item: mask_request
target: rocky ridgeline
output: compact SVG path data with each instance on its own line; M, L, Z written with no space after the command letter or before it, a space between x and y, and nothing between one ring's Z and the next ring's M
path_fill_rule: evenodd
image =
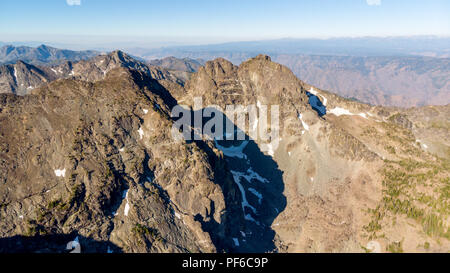
M83 252L293 252L371 251L368 247L378 243L384 251L445 251L449 249L447 219L448 160L433 151L448 144L428 134L421 139L415 137L424 132L421 127L428 112L445 113L447 108L437 108L430 111L375 107L355 102L318 89L297 79L290 70L262 54L236 66L224 59L209 61L186 81L165 69L142 63L119 51L85 61L69 62L56 66L37 67L21 63L2 67L11 89L0 97L0 252L19 251L62 252L69 241L79 242ZM174 119L169 115L174 105L183 104L195 110L194 97L202 97L204 105L255 105L280 106L279 146L264 149L262 140L247 138L243 141L177 140L170 135ZM10 91L20 81L36 86L28 92ZM321 114L312 106L311 95L318 98L326 112ZM444 121L429 129L444 134L449 131ZM249 136L249 127L241 128ZM401 202L394 201L399 195Z

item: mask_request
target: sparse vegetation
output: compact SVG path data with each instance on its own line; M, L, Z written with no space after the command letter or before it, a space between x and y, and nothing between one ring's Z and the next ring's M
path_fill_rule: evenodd
M162 241L162 238L159 233L158 230L140 224L136 224L132 229L133 234L138 237L140 243L143 244L145 239L148 238L152 240L152 241L156 241L158 242Z
M403 253L403 251L402 242L393 242L389 244L388 244L386 248L386 251L393 253Z
M393 161L385 160L385 166L382 171L383 178L383 197L381 203L374 209L369 209L368 213L372 215L371 221L364 228L371 238L379 237L377 233L383 229L383 224L386 217L392 218L396 215L401 215L407 218L413 219L422 226L423 232L431 237L442 237L450 239L450 235L448 227L445 223L449 216L450 208L449 190L450 186L448 176L448 161L439 159L432 162L422 162L410 158L397 161ZM398 250L398 249L391 245L391 250Z
M49 202L48 206L46 207L50 210L54 208L55 208L61 204L61 199L59 199Z

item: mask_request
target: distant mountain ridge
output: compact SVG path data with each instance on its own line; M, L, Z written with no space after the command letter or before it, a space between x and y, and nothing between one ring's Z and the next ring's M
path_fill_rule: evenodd
M343 96L374 105L409 107L429 105L445 105L450 103L450 58L439 58L420 56L349 56L311 55L288 53L271 54L273 60L288 67L301 79L308 83ZM2 68L0 75L0 93L6 93L25 94L39 83L54 78L69 77L71 64L83 60L92 58L101 53L94 51L75 51L58 49L42 45L36 48L21 46L5 46L0 49L0 63L9 64L9 68ZM175 77L181 84L189 79L191 74L197 71L204 64L204 60L208 60L222 57L234 63L238 63L254 56L253 50L259 46L268 47L269 42L248 42L245 47L238 51L238 43L232 43L220 45L164 48L151 51L157 55L139 53L140 57L126 55L128 59L132 59L131 63L139 62L140 67L156 67L161 71L170 72L170 77ZM296 45L296 40L285 39L279 51L296 52L303 45ZM25 74L26 69L25 65L10 66L20 60L23 63L35 66L32 80ZM445 53L443 42L439 40L439 44L433 47ZM158 59L153 57L166 54L174 54ZM94 70L98 72L103 65L99 64ZM334 43L343 44L343 40L336 39ZM55 73L63 68L67 73ZM403 44L397 40L398 49ZM82 73L82 67L75 69ZM44 66L52 65L53 70ZM280 41L272 41L275 46ZM364 43L361 38L358 43ZM19 80L15 75L19 75Z
M197 59L185 58L180 59L172 56L168 57L167 57L160 59L149 60L149 64L161 67L170 70L181 71L190 72L194 72L198 71L199 68L205 64L205 61L201 59Z
M95 56L99 54L99 52L91 50L81 51L76 51L63 49L59 49L55 48L45 45L41 45L35 48L35 47L6 45L0 48L0 64L10 64L15 63L20 60L26 62L30 64L38 65L49 64L55 64L60 63L66 61L77 61L87 59L91 57Z
M348 98L353 98L363 102L375 105L407 107L430 105L445 105L450 103L450 58L441 58L409 55L401 56L347 56L325 55L312 55L288 53L271 54L273 60L288 67L301 79L313 85ZM156 54L148 57L154 58L160 54L168 54L180 58L199 58L207 60L218 58L224 58L230 60L233 64L238 64L242 61L258 55L250 51L236 49L235 51L224 48L212 48L208 50L206 46L197 48L194 47L177 52L172 49L162 50Z
M279 54L327 55L340 56L417 56L450 57L450 37L424 36L412 36L410 37L363 37L353 38L305 39L290 38L270 40L252 41L242 41L217 44L196 45L188 46L175 46L150 49L145 53L141 52L138 54L145 58L160 58L168 56L197 58L203 54L206 56L219 54L228 59L235 64L239 64L245 60L250 56L255 56L261 53L268 54L272 56ZM199 57L209 60L214 58L208 57ZM232 54L232 58L225 54Z
M450 58L438 58L415 56L402 56L390 57L374 56L368 57L346 56L312 56L281 54L273 58L278 62L287 66L301 79L313 85L348 98L354 98L360 101L374 105L408 107L430 105L445 105L450 103Z
M349 100L306 83L296 77L287 67L274 62L266 55L259 55L236 66L222 58L207 62L184 83L169 71L143 63L119 50L89 59L46 67L57 78L34 89L25 96L0 93L0 236L0 252L64 252L68 242L77 241L83 252L111 253L178 252L262 253L271 252L448 252L450 246L448 181L450 152L449 127L450 105L407 109L373 106ZM229 105L256 106L260 114L270 107L271 114L270 131L278 131L269 142L260 137L250 138L252 130L269 134L262 114L242 126L235 123L235 113L225 115L234 132L244 131L245 141L210 138L203 125L182 124L202 137L197 141L174 137L174 126L180 120L170 113L177 104L207 116L205 108L195 109L199 96L205 105L215 105L214 117L205 120L208 124ZM18 62L4 67L17 83L25 83L22 70L32 79L46 73L46 68ZM272 128L272 110L278 111L279 122Z
M24 95L28 94L34 89L54 80L63 79L74 78L87 81L98 81L103 79L109 71L119 67L134 69L143 73L152 78L168 84L175 83L178 85L183 85L187 78L189 73L184 71L173 71L172 73L167 69L142 62L133 58L122 51L117 50L108 54L104 54L93 57L87 60L83 60L75 62L70 61L66 61L56 65L33 65L22 61L18 61L14 64L0 65L0 93L10 93L20 95Z

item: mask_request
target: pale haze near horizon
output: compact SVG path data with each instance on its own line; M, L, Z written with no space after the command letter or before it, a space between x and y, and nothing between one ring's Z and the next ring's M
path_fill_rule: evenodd
M450 36L450 1L442 0L342 0L338 1L328 0L239 1L204 1L200 0L186 1L178 0L164 1L74 0L45 0L37 1L24 0L20 1L1 1L0 6L0 42L42 42L70 47L86 48L137 47L150 48L175 45L187 45L287 38L315 38L381 36L404 36L425 35Z

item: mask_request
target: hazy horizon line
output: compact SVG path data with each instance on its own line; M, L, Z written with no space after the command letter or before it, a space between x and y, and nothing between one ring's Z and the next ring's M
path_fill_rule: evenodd
M51 39L46 38L42 39L2 39L0 42L3 46L6 45L23 46L36 47L40 45L48 45L54 47L59 47L64 46L78 49L83 48L87 49L102 48L107 49L121 47L121 44L126 44L128 48L154 49L158 48L182 46L204 46L237 43L277 41L286 40L312 40L323 41L341 39L396 39L420 38L427 39L445 39L450 38L450 35L440 35L431 34L427 35L374 35L352 36L339 36L317 37L308 36L300 37L291 36L266 38L262 37L261 38L237 39L225 39L214 36L205 37L189 36L181 36L176 37L164 36L117 36L105 35L101 36L87 35L56 35ZM57 37L69 37L76 40L70 41L63 39L54 39ZM114 40L97 40L100 38L107 38L105 37L116 39ZM80 38L93 38L93 40L80 41ZM130 43L136 44L130 47Z

